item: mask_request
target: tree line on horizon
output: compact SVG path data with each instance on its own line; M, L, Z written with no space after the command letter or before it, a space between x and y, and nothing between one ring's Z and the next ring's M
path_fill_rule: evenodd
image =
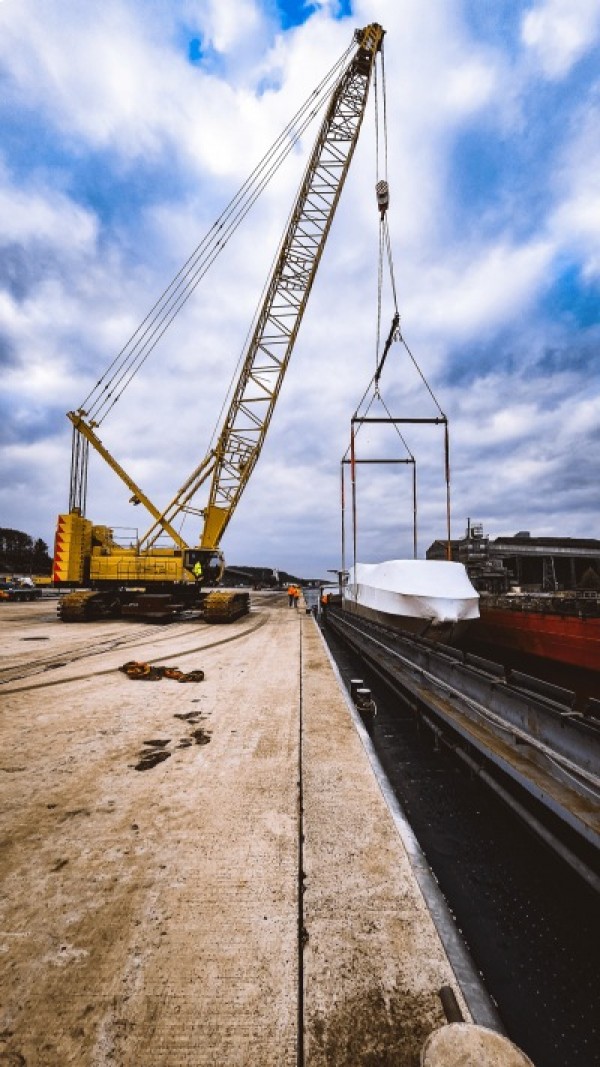
M40 538L34 540L30 535L22 531L8 528L0 528L0 570L4 573L13 573L47 575L51 574L52 568L52 558L48 555L48 545Z
M7 574L13 573L47 575L52 573L52 558L49 554L47 544L40 538L34 540L27 532L8 528L0 528L0 572ZM284 571L279 571L276 576L272 568L243 565L226 568L224 579L235 582L241 578L246 580L248 584L259 584L265 587L273 587L291 584L306 584L307 580L299 578Z

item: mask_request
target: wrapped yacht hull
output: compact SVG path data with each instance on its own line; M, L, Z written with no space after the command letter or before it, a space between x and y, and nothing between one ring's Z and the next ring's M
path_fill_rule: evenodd
M390 560L376 564L359 564L350 571L348 582L344 590L344 609L381 624L447 643L453 643L463 635L473 622L479 618L479 595L472 585L463 564L448 561L428 560Z

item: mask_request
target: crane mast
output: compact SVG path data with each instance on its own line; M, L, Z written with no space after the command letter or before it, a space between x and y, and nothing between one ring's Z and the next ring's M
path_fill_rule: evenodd
M333 95L305 173L232 401L215 450L215 465L201 540L202 548L217 547L258 459L279 393L358 138L364 114L373 64L384 33L379 25L370 25L360 33L358 50L342 77Z
M164 510L160 511L131 479L98 438L95 423L82 409L68 414L74 428L70 506L69 514L59 516L55 549L54 581L58 583L90 584L97 589L116 588L134 580L156 590L183 581L199 561L205 569L219 552L219 544L259 457L271 419L360 132L374 66L385 32L376 22L354 33L357 47L335 85L286 228L243 361L242 368L215 446L210 450ZM133 493L132 503L142 503L154 518L153 524L136 544L123 549L116 545L110 527L97 527L84 517L88 447L90 443ZM172 524L183 511L203 517L203 525L197 548L191 550ZM199 510L190 504L197 491L210 478L208 504ZM166 531L174 542L174 548L167 550L157 548L158 537Z

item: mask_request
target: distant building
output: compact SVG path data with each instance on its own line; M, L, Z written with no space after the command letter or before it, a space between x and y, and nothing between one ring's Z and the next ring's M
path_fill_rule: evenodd
M450 542L453 560L464 563L472 580L478 589L493 592L504 592L515 585L526 591L543 591L552 592L568 589L600 588L600 539L532 537L529 531L521 531L511 536L501 536L491 540L480 525L469 520L464 537ZM426 552L427 559L447 559L447 542L435 540Z

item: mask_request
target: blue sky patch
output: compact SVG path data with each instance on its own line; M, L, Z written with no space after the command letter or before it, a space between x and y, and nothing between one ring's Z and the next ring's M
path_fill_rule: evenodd
M201 62L203 56L202 45L202 41L200 37L195 37L190 40L188 48L188 59L193 65Z
M504 44L515 50L520 46L520 27L522 18L531 5L529 0L496 0L492 3L487 3L480 0L466 0L465 7L465 14L467 22L477 39L486 41L490 44L496 45L500 36Z
M314 9L312 4L303 0L277 0L277 8L281 22L282 28L285 30L295 26L303 24L309 17Z
M543 303L543 309L547 314L567 319L578 327L584 329L600 324L600 286L592 282L587 282L582 275L580 268L577 264L570 264L557 276Z
M300 25L307 21L318 6L308 0L277 0L276 4L280 17L282 28L286 30L294 26ZM339 0L335 13L335 17L341 19L349 16L353 13L351 0Z

